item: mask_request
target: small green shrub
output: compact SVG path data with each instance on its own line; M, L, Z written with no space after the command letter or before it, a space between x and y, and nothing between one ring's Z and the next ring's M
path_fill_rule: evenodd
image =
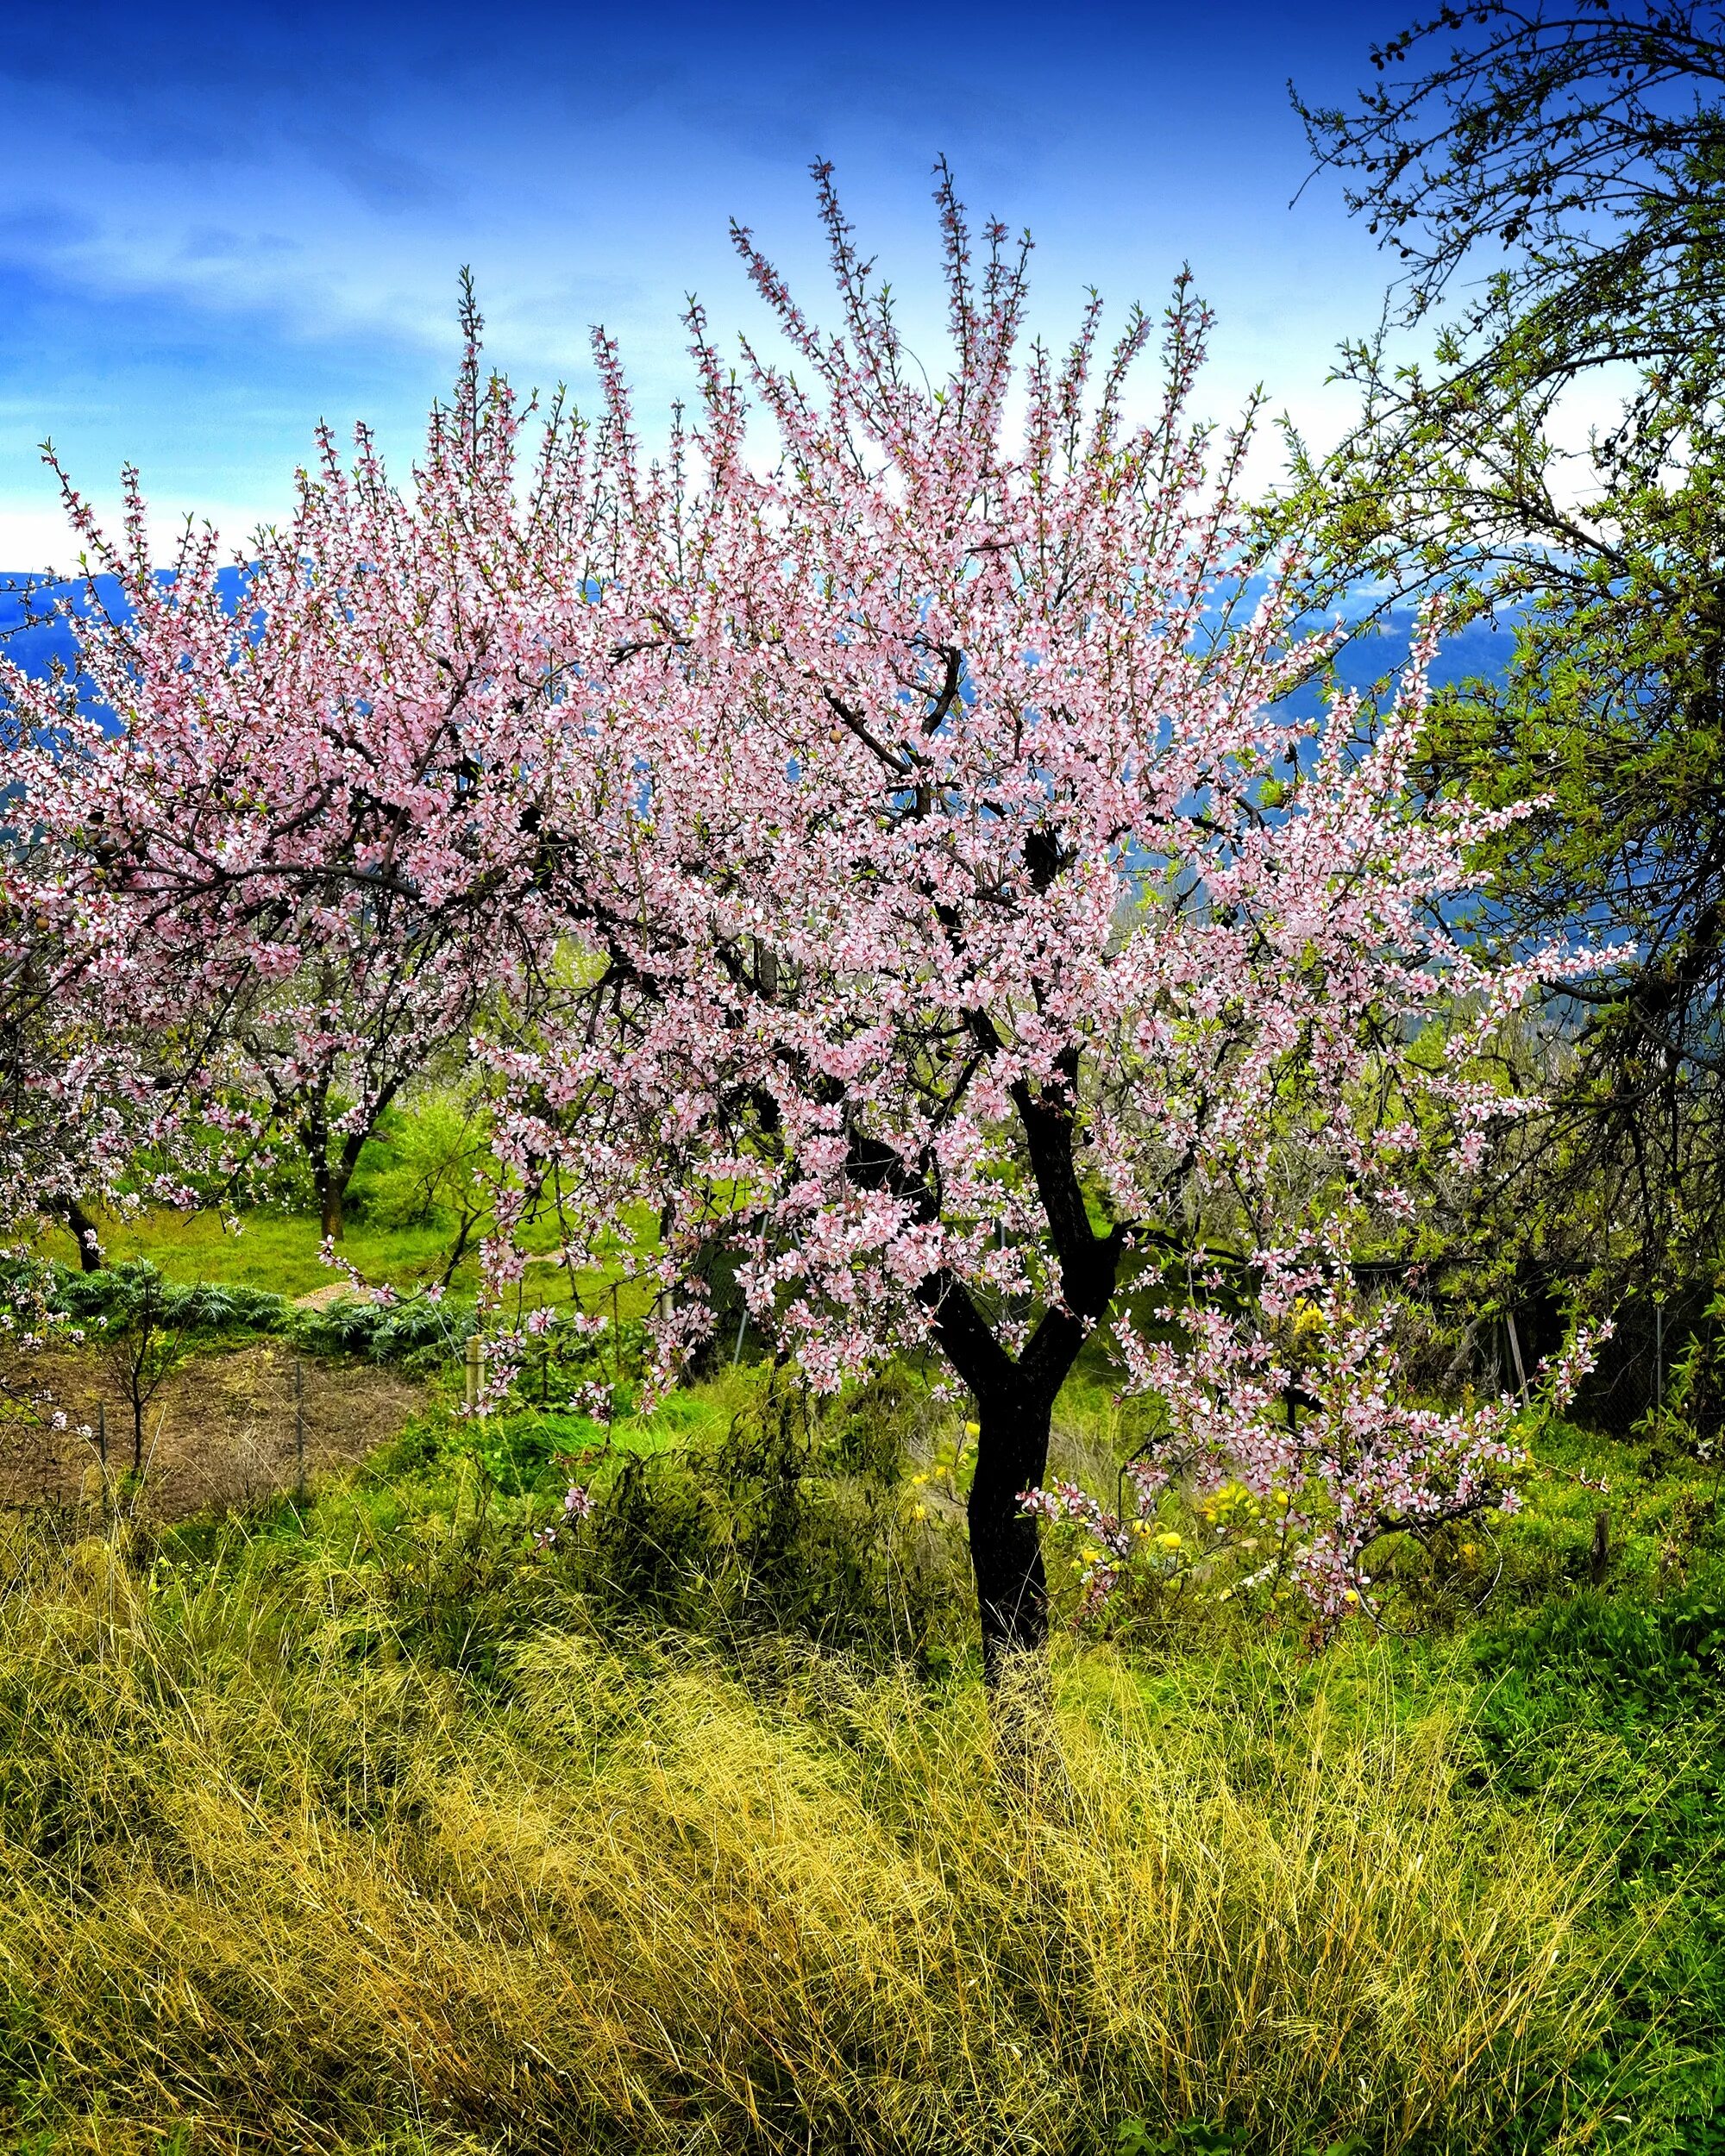
M117 1337L135 1322L147 1302L154 1326L197 1340L252 1333L285 1336L306 1354L354 1357L423 1374L459 1355L477 1326L472 1301L419 1296L384 1302L349 1294L321 1307L305 1308L273 1292L236 1282L181 1282L166 1276L148 1259L133 1257L89 1275L48 1262L31 1268L47 1307L84 1335Z
M395 1364L411 1371L426 1371L459 1354L477 1327L473 1304L418 1297L380 1304L359 1296L348 1296L319 1308L292 1310L287 1327L298 1344L313 1354L348 1355L381 1364Z
M667 1624L696 1634L779 1632L869 1655L945 1666L967 1634L970 1599L967 1564L955 1522L944 1526L911 1502L904 1470L929 1402L912 1377L893 1375L825 1407L762 1373L737 1373L706 1389L731 1406L721 1418L691 1420L674 1443L652 1444L650 1426L623 1425L612 1443L599 1426L576 1417L526 1412L463 1424L451 1444L477 1463L499 1497L516 1505L524 1542L536 1537L536 1560L555 1571L605 1622ZM564 1522L560 1501L572 1478L589 1490L593 1510L580 1522Z
M291 1319L292 1306L279 1294L235 1283L184 1283L167 1279L151 1261L135 1257L88 1275L53 1263L42 1268L47 1303L77 1328L117 1333L134 1323L147 1300L152 1304L155 1322L178 1332L210 1335L283 1332Z

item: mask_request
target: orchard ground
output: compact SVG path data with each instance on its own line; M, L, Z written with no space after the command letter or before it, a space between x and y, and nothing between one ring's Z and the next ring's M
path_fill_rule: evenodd
M1221 1604L1189 1577L1137 1605L1113 1637L1058 1633L1051 1720L1003 1780L983 1708L961 1523L969 1451L958 1413L903 1368L820 1410L747 1355L606 1435L524 1382L499 1413L464 1418L459 1352L414 1349L407 1370L338 1327L282 1336L242 1325L191 1338L165 1403L161 1462L235 1442L211 1405L261 1365L300 1360L337 1432L298 1495L291 1447L254 1448L251 1485L196 1512L110 1481L6 1515L0 1683L0 2098L16 2151L224 2148L954 2151L1715 2148L1725 2094L1725 1905L1719 1900L1725 1576L1716 1473L1664 1432L1622 1446L1557 1424L1540 1432L1527 1509L1484 1544L1457 1530L1408 1574L1397 1637L1353 1624L1317 1651L1301 1618ZM281 1213L228 1235L202 1217L107 1227L106 1255L299 1298L324 1284L314 1219ZM1061 1399L1057 1469L1111 1496L1125 1432L1100 1374L1081 1369ZM359 1269L407 1290L437 1257L435 1234L354 1223L344 1248ZM597 1501L586 1521L562 1520L571 1459ZM1609 1514L1608 1570L1592 1579L1599 1509Z

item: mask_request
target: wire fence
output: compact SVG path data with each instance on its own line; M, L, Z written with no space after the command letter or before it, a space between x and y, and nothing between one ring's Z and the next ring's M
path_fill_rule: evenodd
M318 1471L356 1458L397 1428L417 1402L417 1388L380 1373L292 1355L279 1343L266 1342L233 1354L193 1358L144 1404L141 1435L122 1385L96 1357L54 1388L58 1409L7 1420L0 1427L0 1508L56 1509L103 1505L131 1478L142 1485L144 1508L157 1518L182 1517L207 1507L246 1508L280 1491L303 1491Z
M1395 1288L1412 1304L1424 1308L1443 1346L1430 1357L1425 1376L1440 1389L1453 1392L1467 1382L1480 1393L1532 1395L1542 1362L1563 1347L1570 1322L1564 1290L1569 1275L1548 1271L1537 1286L1499 1299L1483 1309L1470 1300L1465 1284L1451 1285L1441 1264L1415 1276L1396 1277ZM1710 1282L1675 1286L1659 1299L1647 1294L1624 1300L1614 1313L1612 1333L1599 1344L1592 1369L1584 1377L1567 1411L1570 1420L1608 1436L1627 1439L1646 1427L1650 1418L1677 1404L1684 1362L1697 1342L1710 1342L1719 1328L1710 1312L1716 1293ZM1710 1401L1706 1386L1691 1386L1681 1402L1690 1419L1708 1425L1718 1421L1721 1402Z

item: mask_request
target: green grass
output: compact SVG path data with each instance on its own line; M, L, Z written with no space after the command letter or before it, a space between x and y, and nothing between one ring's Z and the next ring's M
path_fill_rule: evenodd
M1316 1670L1276 1644L1145 1675L1105 1649L1058 1657L1053 1713L1003 1782L974 1675L931 1685L757 1633L722 1642L593 1620L574 1571L524 1561L461 1501L427 1512L422 1477L333 1490L310 1519L121 1552L100 1543L22 1550L0 1662L0 2068L14 2128L51 2147L374 2147L384 2133L431 2148L894 2153L1101 2152L1123 2121L1214 2121L1244 2147L1496 2147L1534 2095L1554 2147L1581 2147L1607 2128L1629 2069L1593 2064L1643 1929L1612 1913L1608 1822L1469 1781L1477 1686L1361 1638ZM432 1580L466 1634L415 1601L407 1576Z
M186 1213L155 1206L130 1222L104 1218L100 1224L104 1257L108 1263L147 1257L173 1281L246 1285L296 1298L340 1282L342 1274L322 1263L319 1223L313 1214L259 1209L247 1213L236 1232L213 1212ZM408 1294L441 1278L453 1235L440 1224L385 1228L356 1219L349 1222L336 1252L370 1285L386 1285ZM571 1300L569 1277L559 1266L530 1266L524 1286L524 1307L561 1306ZM78 1257L70 1232L56 1225L37 1238L38 1253L64 1264L75 1266ZM575 1290L584 1307L608 1307L612 1277L589 1271L576 1275ZM477 1257L467 1255L450 1282L450 1292L472 1297L480 1284ZM645 1290L625 1282L618 1293L618 1315L638 1319L645 1307ZM530 1249L549 1253L555 1242L548 1223L524 1238Z
M1721 1814L1725 1624L1711 1551L1662 1600L1629 1583L1501 1605L1484 1623L1398 1642L1356 1632L1314 1658L1295 1633L1231 1629L1150 1658L1076 1644L1057 1654L1054 1717L1004 1778L963 1641L942 1677L819 1645L754 1589L872 1592L842 1533L922 1538L901 1507L845 1515L833 1468L776 1556L756 1515L773 1457L736 1457L732 1429L760 1407L760 1377L743 1372L685 1398L642 1452L615 1447L582 1538L535 1553L530 1530L555 1512L555 1475L505 1491L484 1446L533 1427L530 1409L481 1429L433 1417L300 1509L75 1545L15 1526L0 1660L0 2115L22 2149L191 2147L499 2148L1099 2156L1132 2119L1151 2147L1306 2152L1357 2136L1363 2149L1714 2151L1725 2111ZM606 1574L605 1534L667 1532L703 1477L712 1501L699 1579L713 1621L668 1626L649 1587ZM679 1478L648 1507L624 1499L630 1456ZM1564 1527L1557 1511L1512 1530L1537 1550Z
M1725 2153L1725 1559L1712 1473L1666 1435L1628 1445L1558 1424L1540 1431L1527 1512L1499 1527L1483 1611L1485 1560L1455 1535L1408 1580L1405 1638L1352 1628L1314 1656L1299 1631L1193 1600L1124 1644L1062 1641L1051 1710L1009 1723L999 1752L975 1676L961 1534L907 1471L952 1451L955 1415L900 1372L814 1415L744 1366L605 1431L549 1399L461 1420L448 1373L431 1413L308 1505L68 1542L51 1524L12 1520L0 1539L0 2144L19 2153L215 2149L646 2151L648 2156L1106 2156L1114 2147L1302 2156L1333 2147L1499 2156L1597 2148L1654 2156ZM261 1216L235 1241L171 1214L142 1224L165 1270L293 1291L314 1224ZM1127 1431L1098 1374L1084 1369L1063 1401L1064 1469L1103 1477ZM557 1525L572 1470L599 1501L580 1530ZM1590 1578L1598 1513L1610 1520L1605 1580ZM380 1276L410 1248L399 1235L374 1246Z
M321 1263L318 1224L314 1216L259 1211L249 1213L236 1234L213 1213L183 1213L154 1207L134 1223L105 1220L101 1223L104 1256L110 1263L140 1257L150 1258L171 1279L242 1284L296 1297L328 1286L340 1276ZM436 1227L373 1231L356 1222L342 1241L341 1253L370 1281L406 1291L437 1273L449 1238ZM70 1233L60 1228L41 1239L41 1252L64 1263L76 1263L76 1251Z

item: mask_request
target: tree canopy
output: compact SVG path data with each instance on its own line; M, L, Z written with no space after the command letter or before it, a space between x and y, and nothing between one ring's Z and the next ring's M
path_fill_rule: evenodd
M1490 848L1501 931L1512 945L1580 924L1619 956L1588 982L1568 984L1542 1063L1555 1102L1539 1146L1517 1139L1515 1213L1553 1236L1633 1219L1621 1256L1646 1276L1712 1244L1725 1181L1725 437L1722 437L1725 304L1725 21L1717 9L1592 1L1527 7L1489 1L1427 16L1371 53L1377 78L1351 110L1302 108L1320 165L1346 176L1350 202L1402 266L1378 335L1344 348L1339 373L1360 392L1359 418L1335 453L1320 458L1295 442L1295 475L1273 514L1312 548L1314 599L1369 581L1383 605L1444 586L1466 611L1497 611L1514 633L1507 668L1437 699L1422 775L1428 791L1544 804ZM1433 323L1428 357L1404 356Z
M969 227L944 172L938 186L950 359L930 378L818 168L841 328L817 328L743 231L737 247L799 371L746 348L738 373L688 313L696 396L656 459L641 448L619 354L596 337L603 409L591 420L555 407L527 466L518 400L481 363L473 316L465 370L408 488L397 492L365 435L351 476L329 450L229 609L205 538L158 575L136 492L116 542L69 503L130 612L68 612L116 734L69 686L5 669L33 836L9 870L22 943L50 931L68 956L61 977L167 1144L193 1119L251 1138L221 1088L260 1072L260 1012L299 1012L273 1094L366 1062L376 981L396 1024L445 1036L473 979L499 990L474 1037L501 1171L487 1263L494 1294L521 1273L523 1224L553 1219L564 1264L632 1273L649 1286L659 1375L668 1379L710 1327L712 1251L729 1252L755 1325L824 1390L900 1352L937 1351L975 1400L981 1433L969 1524L988 1654L1040 1639L1046 1601L1034 1517L1056 1395L1089 1339L1108 1334L1128 1384L1163 1397L1182 1472L1282 1494L1281 1537L1324 1622L1371 1592L1367 1551L1384 1534L1494 1502L1508 1457L1500 1407L1420 1408L1397 1396L1389 1335L1349 1300L1351 1246L1405 1218L1410 1158L1471 1162L1507 1100L1476 1053L1532 981L1534 960L1489 963L1449 931L1444 901L1471 887L1472 850L1520 811L1417 801L1408 780L1425 707L1429 630L1381 724L1345 694L1314 719L1287 705L1334 642L1302 630L1286 567L1250 551L1239 483L1251 423L1218 442L1188 414L1209 320L1182 278L1162 324L1134 310L1109 347L1093 302L1063 358L1026 337L1028 247ZM1181 1317L1157 1300L1158 1263L1190 1260L1205 1209L1224 1219L1251 1310ZM1127 382L1159 342L1162 388L1147 423L1126 420Z

